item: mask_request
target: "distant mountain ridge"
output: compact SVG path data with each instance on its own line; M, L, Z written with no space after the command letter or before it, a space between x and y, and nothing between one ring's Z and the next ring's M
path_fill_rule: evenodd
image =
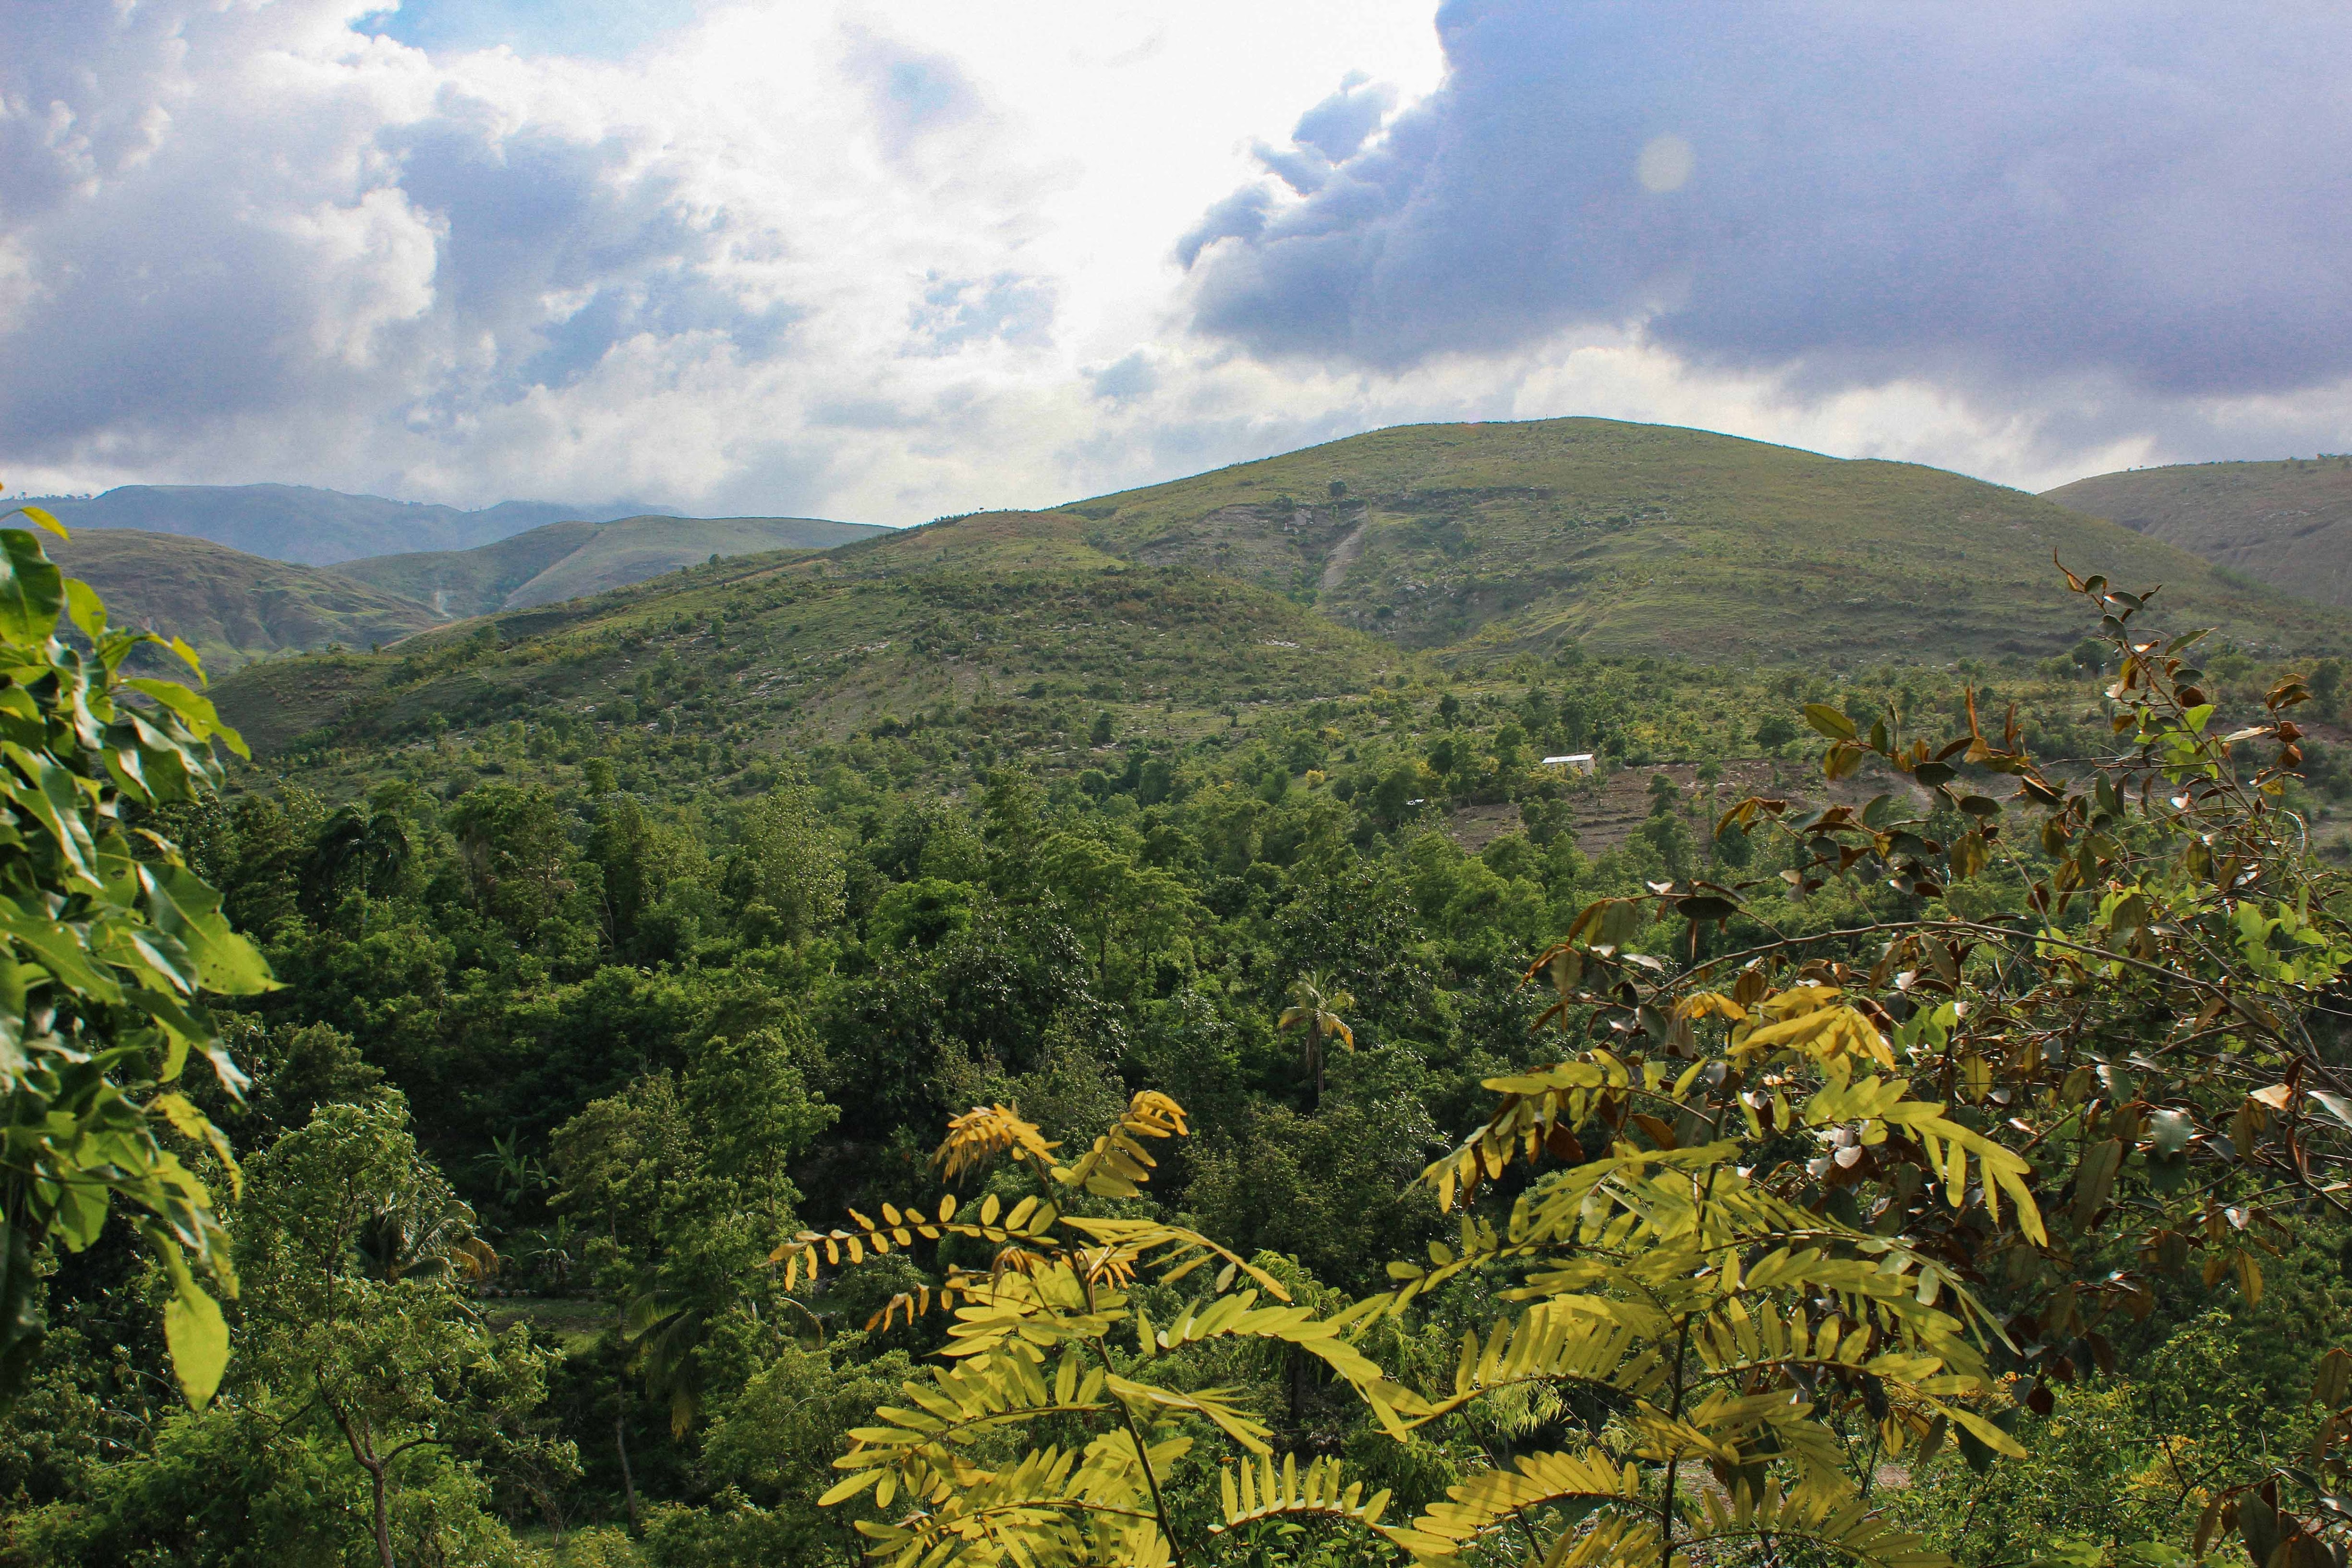
M24 498L47 508L69 529L124 529L203 538L253 555L311 565L330 565L376 555L473 548L559 521L599 522L644 514L655 509L635 500L589 508L557 502L509 500L475 510L293 485L257 484L235 486L123 486L93 497Z
M187 639L217 674L274 655L331 647L371 648L454 621L562 601L634 584L715 559L761 553L783 561L887 531L877 527L800 518L689 519L655 516L603 522L564 521L466 551L411 552L322 566L268 559L196 537L121 528L85 527L67 541L48 541L54 557L67 571L96 586L118 624L139 625Z
M633 584L710 559L786 550L824 550L891 531L879 526L815 519L752 517L702 519L647 514L597 523L567 520L468 550L394 554L346 563L335 570L373 586L424 603L446 618L461 618L558 602Z
M1839 458L1701 431L1592 419L1398 427L1045 511L975 512L814 552L751 556L422 634L396 658L268 661L225 685L223 709L267 752L312 735L361 744L416 733L436 716L472 723L557 711L633 731L690 711L782 748L949 705L1003 703L1011 694L1066 707L1044 730L1082 728L1087 713L1125 702L1138 729L1181 708L1290 701L1391 689L1399 677L1500 667L1567 672L1585 656L1654 658L1659 680L1704 679L1694 665L1801 668L1814 674L1976 659L2013 672L2068 652L2088 627L2052 558L2136 588L2162 584L2161 626L2211 626L2244 651L2275 654L2352 649L2352 616L2224 575L2187 552L2013 489L1916 465ZM643 679L656 658L672 683L650 699Z
M362 649L395 640L442 623L427 606L322 567L267 560L198 538L121 529L89 528L65 541L44 538L45 548L68 574L90 583L105 601L114 624L146 626L184 639L198 650L215 675L273 652L341 645Z
M2045 492L2043 499L2185 549L2214 563L2303 598L2352 607L2352 457L2331 455L2310 458L2166 466L2094 476Z

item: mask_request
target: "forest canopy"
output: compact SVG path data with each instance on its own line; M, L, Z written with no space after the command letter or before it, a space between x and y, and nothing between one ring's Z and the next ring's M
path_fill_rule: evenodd
M11 1141L0 1560L14 1563L1708 1563L2341 1564L2352 1379L2346 889L2315 822L2349 782L2331 748L2341 668L2281 666L2158 624L2162 597L2070 578L2096 647L2031 669L1731 670L1559 655L1186 715L1055 691L942 700L772 748L677 707L741 635L724 624L673 627L621 714L544 706L317 744L221 774L208 744L239 738L44 558L31 533L7 531L0 609Z

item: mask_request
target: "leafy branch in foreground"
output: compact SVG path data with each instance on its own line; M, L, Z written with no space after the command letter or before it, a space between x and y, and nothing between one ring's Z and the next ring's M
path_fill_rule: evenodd
M2352 1068L2343 1061L2341 978L2352 954L2336 884L2309 862L2283 799L2301 682L2272 691L2265 721L2219 735L2186 637L2144 639L2130 628L2150 597L2071 577L2116 645L2112 758L2055 765L2026 755L2013 714L1994 738L1968 699L1965 733L1931 742L1817 704L1831 781L1877 766L1891 786L1863 808L1751 798L1727 813L1725 829L1777 820L1795 839L1787 881L1802 896L1842 878L1895 895L1885 919L1709 953L1706 931L1743 912L1741 886L1655 883L1647 896L1596 901L1527 971L1558 993L1541 1022L1565 1047L1551 1062L1486 1082L1500 1098L1486 1124L1424 1173L1458 1237L1391 1267L1391 1290L1323 1319L1229 1291L1244 1264L1202 1237L1143 1220L1078 1218L1043 1194L971 1221L895 1211L786 1249L786 1268L960 1237L990 1248L987 1267L950 1265L940 1297L956 1313L943 1367L857 1434L831 1499L907 1500L897 1521L859 1526L896 1563L1181 1561L1159 1477L1190 1441L1165 1424L1195 1419L1249 1453L1223 1490L1226 1528L1273 1516L1328 1521L1416 1559L1666 1567L1752 1551L1776 1562L1790 1542L1878 1568L1927 1568L1947 1559L1875 1513L1869 1489L1883 1461L1919 1463L1953 1440L1973 1465L2021 1455L2014 1415L2053 1408L2057 1387L2117 1361L2101 1321L2150 1310L2155 1273L2186 1268L2257 1298L2263 1233L2296 1206L2344 1205L2352 1171ZM1275 1470L1265 1426L1226 1390L1179 1391L1128 1379L1211 1331L1279 1338L1322 1358L1398 1439L1541 1389L1583 1429L1569 1443L1472 1475L1411 1522L1388 1522L1322 1458ZM2352 1359L2323 1362L2314 1396L2334 1410L2305 1462L2216 1490L2196 1549L2231 1526L2265 1563L2333 1552L2351 1519L2335 1493L2352 1446ZM959 1118L939 1159L951 1175L1003 1153L1054 1190L1131 1198L1150 1161L1138 1139L1181 1131L1181 1112L1148 1094L1075 1166L1003 1106ZM1373 1324L1502 1301L1502 1314L1463 1333L1450 1386L1402 1387L1357 1348ZM1223 1263L1178 1323L1156 1330L1121 1290L1144 1268L1171 1284ZM1016 1446L1075 1419L1096 1434L980 1463L981 1434ZM2279 748L2244 775L2244 748Z
M1477 1252L1502 1258L1588 1178L1591 1142L1657 1161L1729 1131L1739 1143L1730 1193L1812 1222L1917 1282L1916 1301L1948 1299L2031 1411L2051 1412L2062 1387L2119 1361L2102 1321L2151 1311L2158 1275L2184 1271L2259 1300L2262 1256L2294 1212L2344 1207L2352 1152L2342 978L2352 953L2339 879L2310 860L2284 789L2301 736L2287 713L2306 693L2293 677L2269 693L2263 721L2222 734L2191 654L2201 634L2156 639L2133 629L2151 597L2068 576L2098 612L2120 673L2105 693L2115 755L2060 764L2028 756L2013 712L1990 734L1971 694L1958 736L1910 738L1896 710L1867 723L1818 703L1804 717L1830 742L1822 768L1832 782L1875 765L1889 787L1864 806L1831 805L1799 817L1785 800L1747 799L1725 814L1724 830L1779 820L1795 841L1786 880L1802 895L1838 880L1889 889L1918 912L1706 954L1704 929L1742 910L1739 887L1655 884L1650 896L1597 902L1528 971L1558 989L1546 1020L1583 1038L1573 1059L1494 1086L1507 1098L1486 1129L1431 1172L1444 1199L1496 1180L1514 1158L1556 1157L1572 1167L1519 1200L1507 1229ZM2335 1500L2352 1427L2352 1376L2332 1376L2322 1364L2314 1396L2345 1417L2326 1424L2304 1467L2268 1468L2214 1489L2195 1551L2234 1526L2260 1563L2300 1541L2338 1551L2349 1520ZM1955 1431L1974 1464L2011 1450L2007 1416L1910 1400L1864 1365L1798 1378L1792 1364L1776 1385L1809 1401L1832 1389L1874 1424L1872 1460ZM1829 1505L1827 1453L1775 1458L1766 1476L1685 1438L1666 1458L1704 1458L1731 1497ZM1689 922L1669 940L1684 962L1634 951L1673 915ZM1839 1531L1849 1556L1914 1552ZM1676 1507L1657 1500L1658 1552L1671 1552ZM1983 1389L1984 1370L1951 1357L1931 1381L1963 1375ZM1983 1321L1974 1300L1998 1290L2000 1324ZM1724 1529L1713 1513L1688 1525L1693 1540ZM1704 1367L1713 1335L1701 1325L1689 1342ZM1941 1340L1888 1346L1942 1354ZM1748 1250L1747 1283L1769 1263Z
M117 1199L131 1208L171 1288L163 1318L175 1372L188 1400L202 1405L218 1385L228 1352L225 1319L199 1276L233 1296L236 1282L210 1193L158 1136L163 1127L213 1152L236 1181L228 1143L175 1085L191 1052L201 1053L232 1095L243 1083L201 998L256 994L274 985L260 953L226 925L217 893L187 868L173 846L134 819L156 807L191 800L218 782L211 742L245 748L204 697L174 681L123 675L124 661L143 645L163 646L198 668L185 644L110 626L104 605L85 584L64 578L29 531L0 528L0 1084L7 1090L5 1158L0 1158L0 1397L19 1388L45 1335L36 1278L40 1258L53 1239L78 1252L96 1241ZM56 636L61 614L80 632L81 647ZM63 537L46 511L16 509Z
M968 1562L1182 1563L1185 1553L1164 1488L1170 1467L1194 1446L1179 1426L1195 1420L1253 1456L1269 1456L1268 1427L1226 1387L1179 1387L1143 1376L1152 1360L1216 1338L1253 1338L1297 1347L1355 1386L1395 1430L1423 1405L1347 1339L1348 1320L1324 1321L1292 1304L1281 1282L1198 1233L1148 1218L1072 1214L1062 1205L1078 1197L1136 1199L1154 1163L1146 1142L1184 1133L1184 1112L1167 1096L1143 1091L1075 1163L1062 1166L1036 1128L1001 1105L958 1116L934 1160L952 1180L1002 1153L1035 1173L1041 1191L1005 1208L993 1193L968 1210L948 1194L930 1215L886 1205L879 1222L852 1211L853 1228L803 1234L776 1252L790 1289L825 1267L927 1244L975 1244L986 1262L948 1261L936 1304L954 1316L941 1363L903 1389L909 1405L882 1408L835 1465L849 1474L822 1500L830 1506L866 1494L883 1510L903 1499L904 1512L889 1521L858 1521L872 1555L900 1563ZM1379 1528L1385 1493L1366 1501L1326 1463L1301 1487L1293 1476L1235 1494L1235 1520L1308 1511ZM1158 1328L1127 1289L1141 1275L1172 1285L1191 1280L1197 1295L1176 1321ZM983 1459L991 1438L1047 1423L1072 1436L1023 1451L1009 1467ZM927 1288L887 1303L877 1321L931 1310L933 1291Z

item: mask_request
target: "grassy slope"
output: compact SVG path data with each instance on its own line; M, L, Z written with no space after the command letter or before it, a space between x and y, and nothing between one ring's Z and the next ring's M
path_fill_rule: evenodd
M47 548L65 570L96 586L118 623L145 625L188 640L217 673L278 652L320 648L336 642L358 647L393 641L436 623L427 606L318 567L294 564L247 554L199 538L114 529L90 529L65 542L46 540Z
M2133 584L2168 583L2163 625L2216 621L2253 649L2345 643L2335 612L2233 586L2186 553L2021 493L1916 466L1837 460L1705 433L1580 420L1530 425L1408 427L1048 512L982 513L807 554L734 557L581 601L516 610L425 635L392 655L254 672L224 696L232 714L268 746L286 747L341 714L354 715L337 744L418 733L436 712L459 727L551 704L582 713L631 699L646 724L717 726L734 734L845 733L882 715L1022 692L1051 702L1147 705L1170 723L1234 702L1360 693L1423 661L1481 662L1578 640L1594 651L1746 665L1906 663L1969 656L2032 659L2073 644L2086 629L2079 608L2053 587L2050 553Z
M2300 596L2339 606L2352 606L2352 457L2186 465L2120 472L2089 478L2044 493L2044 499L2093 516L2103 517Z
M1710 433L1590 419L1401 427L1067 507L1097 549L1137 560L1199 564L1290 592L1313 590L1334 619L1453 658L1553 646L1575 637L1595 651L1772 662L2048 654L2081 636L2080 613L2063 593L2050 555L2134 585L2163 583L2173 607L2258 646L2341 646L2351 639L2340 616L2225 581L2195 556L2019 491L1916 465L1843 460Z
M433 503L415 503L299 486L260 484L234 486L124 486L94 497L47 498L44 502L71 530L117 528L204 538L268 558L313 564L337 563L395 550L463 550L572 517L598 521L625 513L548 502L508 501L470 512Z
M475 549L381 556L344 563L338 570L377 587L431 604L449 618L461 618L583 596L651 578L708 559L792 549L825 549L882 531L873 526L795 518L687 519L663 516L643 516L600 523L572 521L551 524Z
M884 715L1016 693L1074 704L1150 706L1171 722L1200 723L1221 704L1361 691L1408 661L1395 649L1261 588L1202 573L1126 567L1066 541L1067 520L997 515L965 535L895 536L822 555L735 558L579 602L512 612L425 634L392 653L281 663L245 671L215 690L224 710L264 751L281 751L312 731L335 722L338 743L373 744L428 730L436 715L460 726L551 704L579 713L635 710L635 722L719 727L741 735L841 734Z

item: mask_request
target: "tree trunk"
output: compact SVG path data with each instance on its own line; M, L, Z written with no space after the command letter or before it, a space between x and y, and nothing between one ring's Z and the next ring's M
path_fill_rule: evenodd
M372 1430L363 1434L364 1419L356 1419L326 1393L324 1380L320 1380L321 1401L343 1436L356 1463L371 1477L373 1530L380 1568L397 1568L392 1549L388 1518L387 1484L387 1459L374 1451Z
M633 1538L642 1535L642 1523L638 1500L635 1489L625 1438L625 1412L616 1413L614 1424L616 1446L621 1468L630 1532ZM391 1568L388 1559L386 1568Z
M381 1460L371 1463L362 1459L362 1466L370 1471L372 1488L373 1531L381 1568L396 1568L392 1548L388 1521L385 1468Z

